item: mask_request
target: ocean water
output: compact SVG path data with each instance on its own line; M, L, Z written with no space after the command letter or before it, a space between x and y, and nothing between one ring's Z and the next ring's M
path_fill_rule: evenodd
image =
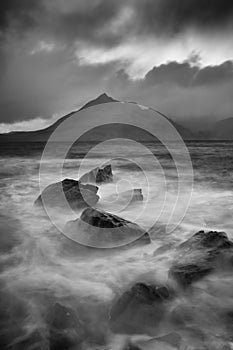
M109 312L116 299L134 283L145 280L151 283L165 283L176 245L188 238L200 229L225 231L229 238L233 238L232 214L233 210L233 142L193 142L186 143L192 161L193 173L193 181L182 181L180 188L175 164L165 147L158 143L144 143L141 148L128 148L118 143L111 148L104 145L86 155L94 146L90 144L83 143L73 146L65 160L61 175L57 170L57 164L59 157L59 146L57 155L41 159L44 144L39 143L1 144L0 157L0 204L1 208L0 265L0 274L1 296L0 301L1 349L50 349L48 318L53 306L57 302L70 308L75 312L86 333L85 339L73 349L125 349L125 341L133 335L115 334L109 328ZM62 178L78 179L79 175L92 168L111 162L115 182L101 185L99 189L100 200L97 207L116 214L126 219L134 221L150 232L153 243L120 250L109 250L89 249L67 239L42 212L32 205L40 192L39 179L42 188L47 184L58 181ZM232 327L228 328L221 317L227 311L233 310L233 280L230 274L211 276L200 281L190 295L183 295L177 298L173 307L181 305L181 317L185 317L183 308L194 314L191 324L180 332L186 345L185 349L233 349L233 336ZM134 188L141 188L145 200L131 205L120 196L120 193ZM143 336L147 339L174 331L177 328L162 322L160 329L152 328L145 330ZM167 232L165 227L177 199L178 187L180 192L176 213L177 225L171 232ZM78 217L80 213L64 213L60 211L56 217L61 225L72 219ZM153 349L173 349L168 346L154 345ZM149 150L155 159L154 164L146 151ZM183 177L191 169L186 169L184 164L183 169ZM178 159L182 168L182 153ZM202 332L204 340L196 335ZM43 162L43 174L39 173ZM186 195L191 191L191 197Z

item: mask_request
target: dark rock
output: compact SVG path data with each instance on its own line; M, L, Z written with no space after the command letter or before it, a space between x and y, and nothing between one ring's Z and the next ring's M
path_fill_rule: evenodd
M176 333L177 332L172 332L159 337L157 337L147 340L142 340L132 344L131 347L128 347L129 350L138 349L144 350L147 349L155 349L153 350L160 349L177 349L177 350L181 349L182 338L181 338L180 334Z
M186 287L190 285L192 283L199 280L203 277L210 273L213 269L213 267L208 263L210 262L200 262L199 265L197 264L174 265L170 270L170 273L172 276L181 286ZM203 263L205 265L200 265Z
M102 183L111 182L113 181L113 177L111 165L109 164L102 168L100 168L98 167L83 175L79 180L82 183L94 183L98 184Z
M143 198L142 189L132 189L134 190L130 190L122 192L119 193L119 199L122 200L130 202L127 204L130 204L139 201L143 201Z
M225 232L212 231L206 232L202 230L193 235L193 236L179 246L180 249L186 248L191 249L205 248L218 249L225 249L232 248L233 246L233 242L230 241L227 236Z
M173 291L168 288L168 286L154 285L143 283L136 283L131 289L127 291L116 301L111 310L110 315L110 326L113 332L118 333L126 333L130 334L137 333L150 333L150 330L154 331L155 327L157 327L165 314L167 301L168 302L173 299L174 295Z
M113 214L92 208L86 208L82 213L80 219L69 221L66 225L65 230L70 237L79 242L88 246L102 248L113 248L129 244L133 242L138 241L145 243L150 243L150 238L147 232L146 232L136 224Z
M143 199L142 189L134 189L133 191L133 195L132 200L142 201Z
M41 206L45 203L51 207L66 208L66 203L63 197L62 193L64 193L66 199L72 209L75 210L84 208L90 205L94 205L99 201L99 196L97 195L98 187L90 184L85 184L87 185L82 184L78 181L71 179L64 179L62 182L54 183L46 187L43 191L41 195L36 199L35 204Z
M187 287L194 282L199 280L210 273L219 265L219 260L223 261L228 255L233 253L233 244L224 232L211 231L206 233L203 231L199 231L177 248L177 255L169 272L169 276L175 279L181 287Z
M49 336L50 350L63 350L72 348L80 344L85 340L86 336L85 331L82 324L78 318L76 314L72 309L60 304L61 303L56 303L52 308L48 316L47 321L49 328Z

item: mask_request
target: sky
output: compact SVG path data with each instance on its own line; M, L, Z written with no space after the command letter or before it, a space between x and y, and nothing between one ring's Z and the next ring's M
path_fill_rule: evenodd
M197 120L201 123L202 118L220 119L233 117L233 2L229 0L0 0L0 133L15 130L35 130L49 125L65 113L79 108L88 101L104 92L119 100L135 101L157 109L174 119Z

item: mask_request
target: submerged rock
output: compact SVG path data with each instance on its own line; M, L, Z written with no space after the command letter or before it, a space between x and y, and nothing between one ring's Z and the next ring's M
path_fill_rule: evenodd
M233 251L233 242L230 241L224 232L211 231L209 232L199 231L186 241L178 246L177 251L177 255L169 272L169 276L175 279L178 284L184 288L188 286L192 283L199 280L214 270L218 266L220 261L225 263L221 267L226 266L226 260L230 257L232 257Z
M149 334L154 331L159 324L166 312L166 303L173 299L174 295L173 291L169 289L168 286L148 284L140 282L135 284L131 289L122 294L122 296L116 301L111 310L110 315L110 326L113 332L117 333L136 334L143 334L141 333Z
M51 350L61 350L70 349L74 347L76 348L86 337L82 324L78 318L75 312L70 308L60 304L61 303L56 303L52 308L48 316L47 321L49 328L49 341Z
M69 237L85 245L98 248L113 248L129 244L133 242L138 241L145 243L150 243L150 238L147 232L144 231L141 227L134 223L112 214L99 209L87 208L82 213L80 219L68 222L65 227L65 231Z
M83 175L79 180L82 183L94 183L98 184L102 183L111 182L113 181L113 177L111 164L109 164L102 168L98 167Z
M109 202L113 202L115 206L118 202L122 205L126 204L130 204L134 202L141 201L143 201L143 198L142 189L138 188L137 189L133 189L116 193L111 194L107 197L108 201Z
M143 198L142 189L138 188L139 189L135 189L126 191L120 193L119 196L125 197L129 197L131 200L131 202L138 201L143 201Z
M129 343L127 347L124 348L124 350L176 350L180 350L182 345L182 340L181 335L175 332L172 332L159 337L154 337L150 339L146 340L140 340L135 342Z
M115 192L110 194L103 200L102 200L100 204L102 209L106 207L108 211L113 211L118 210L116 211L121 212L124 210L128 208L132 205L140 204L143 203L143 197L142 190L140 189L133 189L129 190L120 192Z
M35 204L39 206L43 206L43 200L48 206L52 207L65 208L67 204L63 197L63 192L66 199L72 209L75 210L84 208L90 205L94 205L99 201L99 196L97 195L98 187L90 184L85 184L87 185L82 184L78 181L71 179L64 179L62 182L54 183L46 187L36 200Z

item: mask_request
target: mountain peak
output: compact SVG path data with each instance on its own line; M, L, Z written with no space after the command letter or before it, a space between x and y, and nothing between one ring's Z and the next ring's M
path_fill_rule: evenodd
M83 106L80 110L82 110L91 106L97 105L100 104L114 102L118 102L118 101L110 96L108 96L105 92L101 94L96 98L90 101Z
M106 99L106 97L111 99L113 97L108 96L105 92L101 94L97 97L97 99L100 98L105 97Z

